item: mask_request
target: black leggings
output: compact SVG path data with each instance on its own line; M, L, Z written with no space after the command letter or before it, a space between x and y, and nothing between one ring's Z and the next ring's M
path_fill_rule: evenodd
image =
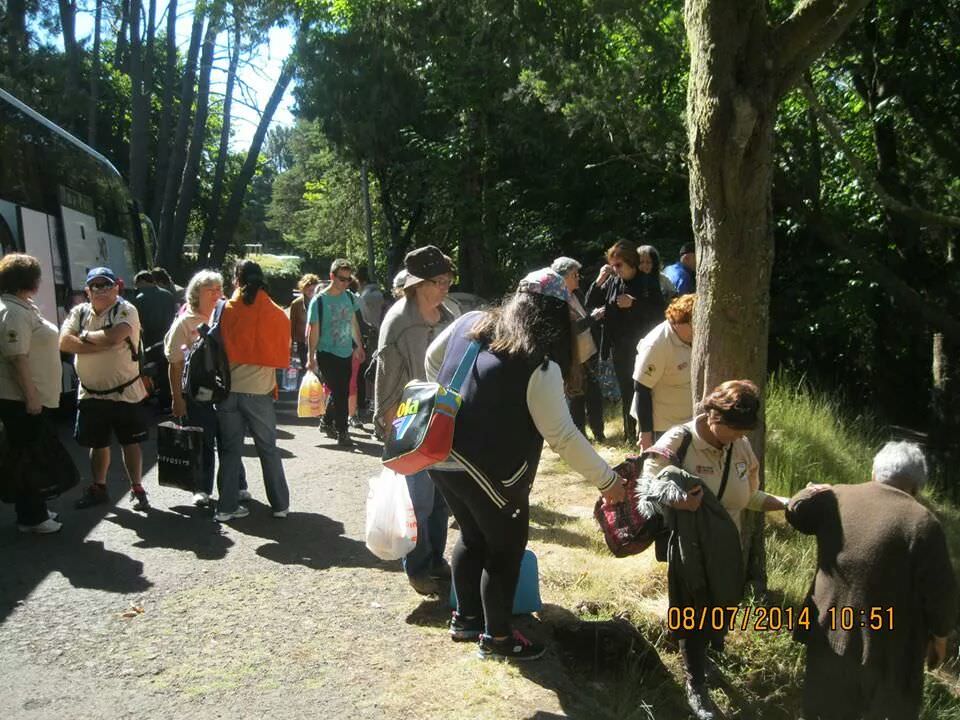
M584 434L587 422L596 440L604 438L603 402L601 392L595 376L596 361L582 364L583 390L582 394L570 397L570 412L575 425Z
M4 423L11 446L16 447L28 444L30 440L45 432L56 433L52 428L49 410L45 407L39 415L31 415L26 412L26 406L24 402L9 400L0 400L0 419ZM18 525L31 526L44 522L48 517L46 502L43 498L29 492L19 491L15 498L15 507Z
M452 574L458 602L457 613L466 617L485 617L486 634L495 637L510 636L512 610L522 559L527 542L529 527L529 479L523 478L508 490L498 483L493 485L511 501L504 510L495 505L467 472L430 470L430 476L441 491L460 527L460 537L452 553Z
M333 422L335 429L341 433L346 433L347 429L349 384L351 372L351 356L343 358L333 354L324 352L317 352L317 359L318 368L323 376L323 381L331 388ZM328 414L331 408L328 406Z
M624 433L626 442L631 444L637 441L636 420L629 414L633 398L634 386L633 374L636 356L636 345L626 344L622 346L615 346L612 350L612 360L620 391Z

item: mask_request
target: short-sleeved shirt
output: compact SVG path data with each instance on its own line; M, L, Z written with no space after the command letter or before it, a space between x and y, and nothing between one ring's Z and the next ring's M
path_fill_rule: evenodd
M676 452L682 442L684 426L690 430L692 438L683 460L682 469L700 478L705 486L715 494L719 493L728 446L716 448L698 434L695 419L682 426L676 426L667 431L653 446L653 452L644 462L643 475L655 475L670 463L665 452L655 452L658 450ZM726 488L721 502L739 529L741 514L759 488L759 462L747 438L742 437L732 443L730 468Z
M683 342L668 321L664 321L648 333L638 344L633 379L651 390L653 414L653 431L663 432L674 426L690 420L692 412L691 375L691 346Z
M38 307L31 301L22 299L10 294L3 294L0 298L0 385L0 398L7 400L24 401L25 396L17 378L15 369L11 359L17 356L26 356L31 379L38 391L40 402L45 407L58 408L62 386L62 368L59 351L59 336L56 326L43 318Z
M356 297L348 290L338 295L317 293L311 301L308 313L308 323L313 324L320 322L321 329L317 350L335 355L342 358L350 357L353 352L353 318L359 307ZM322 304L323 316L321 321L319 312L320 304Z
M75 357L75 366L80 383L78 399L97 399L136 403L142 401L147 395L142 382L134 382L120 391L107 394L93 394L87 389L106 390L121 386L140 375L139 363L135 356L140 336L140 323L137 308L120 297L117 302L99 314L94 312L89 302L74 306L63 325L70 333L78 335L83 330L90 332L105 329L121 324L128 324L132 330L130 339L100 352L90 353L78 353Z
M188 310L174 320L164 338L164 352L168 361L177 364L184 362L184 346L189 349L199 337L197 327L201 324L207 322L211 319L192 310Z

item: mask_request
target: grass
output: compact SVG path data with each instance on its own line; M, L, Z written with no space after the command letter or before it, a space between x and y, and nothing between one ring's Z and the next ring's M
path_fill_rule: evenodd
M596 495L551 452L545 451L532 499L530 547L540 556L541 585L545 603L572 610L585 621L622 615L638 626L655 647L675 678L682 678L678 653L665 627L666 593L665 566L656 563L652 550L632 558L616 559L607 552L590 513ZM773 378L767 389L766 483L770 491L787 496L811 482L854 483L868 480L872 457L885 438L870 417L849 417L838 404L783 376ZM726 712L745 718L798 718L803 669L803 648L785 631L736 630L728 636L726 652L719 662L729 685L713 693L716 701ZM652 686L630 668L618 669L605 684L573 678L579 689L576 717L614 717L663 720L686 717L680 682ZM744 607L753 610L761 606L798 609L815 570L816 541L793 531L779 514L769 514L765 533L769 594L764 600L746 599ZM960 720L956 667L927 674L922 718ZM930 491L922 499L943 521L954 562L960 557L960 509ZM618 462L626 452L637 452L610 431L611 443L599 450L610 462ZM609 407L609 430L619 427L619 412Z

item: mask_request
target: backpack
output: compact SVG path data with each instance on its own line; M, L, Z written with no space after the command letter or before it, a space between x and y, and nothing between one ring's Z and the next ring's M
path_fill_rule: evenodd
M199 337L187 351L182 377L181 387L183 396L198 403L213 403L222 402L229 395L231 386L229 364L220 330L220 316L227 301L221 299L216 305L210 327L203 323L197 327Z
M138 381L144 381L144 386L149 394L151 387L147 383L159 373L159 364L155 362L145 362L145 352L142 340L142 329L141 327L136 347L128 336L125 341L129 348L132 360L137 362L138 366L137 375L129 380L113 388L100 390L91 388L84 384L85 391L96 396L104 396L121 392ZM79 312L79 323L82 331L92 311L92 305L84 302ZM103 326L101 330L113 327L121 303L118 301L112 306L107 324ZM153 350L157 346L152 346L149 350Z
M661 537L665 531L663 519L659 514L647 519L638 510L635 494L637 481L642 471L642 464L646 453L635 456L630 456L613 468L623 480L627 497L621 502L613 505L605 503L602 497L597 500L594 510L594 516L599 525L609 550L617 557L624 557L640 553ZM671 460L674 465L681 466L692 439L692 433L684 426L684 435L678 448ZM658 560L660 554L658 545Z

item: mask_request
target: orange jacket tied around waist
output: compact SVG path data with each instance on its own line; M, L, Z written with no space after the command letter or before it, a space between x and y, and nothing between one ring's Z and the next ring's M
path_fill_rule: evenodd
M249 306L243 302L239 289L227 303L222 313L220 322L222 335L227 356L231 364L245 364L276 368L287 368L290 361L290 321L284 310L273 302L264 290L258 291L253 304Z

